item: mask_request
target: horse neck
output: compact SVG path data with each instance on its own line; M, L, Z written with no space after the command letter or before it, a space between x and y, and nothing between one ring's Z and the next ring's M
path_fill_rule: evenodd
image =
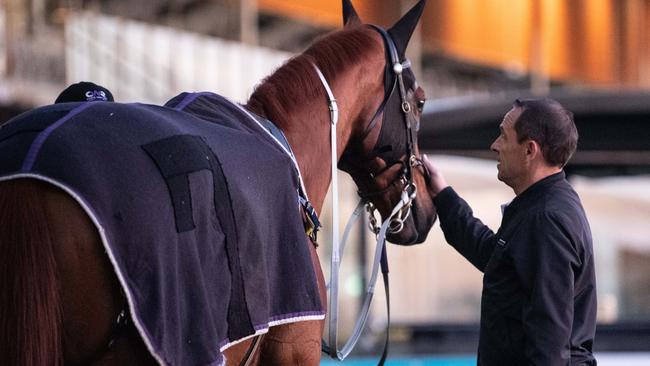
M320 214L331 179L330 113L324 87L319 81L310 86L316 88L320 98L296 104L291 110L278 111L274 109L275 103L258 104L252 98L247 107L251 110L272 120L283 130L296 157L310 200L316 211ZM380 73L368 73L368 65L351 65L344 73L328 81L338 105L339 119L336 127L337 135L337 162L354 134L361 131L369 120L370 110L374 113L380 102L379 98L370 98L378 94L369 91L370 88L361 88L360 85L372 85L383 94L383 85ZM278 118L272 116L283 116Z

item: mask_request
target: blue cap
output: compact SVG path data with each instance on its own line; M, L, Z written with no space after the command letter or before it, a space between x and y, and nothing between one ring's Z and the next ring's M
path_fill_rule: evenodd
M114 101L112 93L107 89L101 86L91 82L82 82L76 83L69 86L61 92L54 103L76 102L97 101Z

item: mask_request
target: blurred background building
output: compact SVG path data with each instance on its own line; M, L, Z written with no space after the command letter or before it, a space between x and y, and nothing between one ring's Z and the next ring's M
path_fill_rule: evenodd
M512 200L513 192L496 180L496 170L488 146L514 97L552 95L575 112L581 138L578 152L566 170L584 202L592 227L597 260L600 325L595 347L599 351L650 351L650 92L650 0L429 0L422 20L408 51L429 98L420 138L424 150L432 154L452 184L467 199L482 220L497 230L500 220L499 204ZM242 103L264 77L319 36L342 25L340 0L2 0L0 10L0 123L29 108L51 103L67 84L87 79L110 88L117 101L162 103L183 91L210 90ZM396 352L475 352L482 275L448 246L436 224L425 244L410 248L390 246L393 335ZM343 270L344 304L340 315L344 324L351 324L355 316L373 237L358 232L352 242L367 244L349 246ZM365 22L389 26L416 0L352 0ZM385 320L382 293L377 295L367 335L358 351L373 350L382 337ZM356 195L348 179L343 208L351 213ZM328 266L328 232L324 231L320 253L323 265ZM323 214L327 229L329 207Z
M109 0L3 0L0 17L0 76L2 83L0 100L4 103L20 103L31 106L50 100L51 92L81 77L94 77L87 72L103 72L113 76L99 75L119 87L125 83L138 84L149 83L170 88L159 92L165 96L192 85L191 77L183 76L178 80L163 80L157 75L133 79L124 69L133 68L148 74L147 66L162 68L168 75L177 69L189 66L200 75L211 68L201 63L209 52L217 53L217 68L227 74L227 68L239 66L223 60L221 46L202 44L218 39L237 43L231 48L248 50L260 48L294 53L302 50L316 37L341 25L340 0L155 0L141 1ZM641 88L650 86L650 3L646 0L492 0L431 0L427 5L420 31L411 46L411 58L417 61L420 78L428 87L429 97L503 92L508 89L532 88L538 94L558 85ZM357 0L355 6L366 22L389 24L412 4L413 0ZM133 96L121 96L124 101L143 98L134 92ZM189 64L174 62L182 56Z

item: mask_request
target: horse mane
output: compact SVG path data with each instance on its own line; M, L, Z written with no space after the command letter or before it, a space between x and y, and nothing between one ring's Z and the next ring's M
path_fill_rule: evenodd
M292 58L256 87L248 102L247 107L254 112L264 116L278 124L280 128L288 128L282 124L289 110L294 111L298 108L309 108L314 101L322 100L326 102L326 94L319 78L312 65L317 64L327 80L331 84L336 76L352 65L359 63L366 59L374 52L380 52L380 45L373 36L373 32L368 26L359 25L349 27L336 31L324 36L311 45L305 52Z

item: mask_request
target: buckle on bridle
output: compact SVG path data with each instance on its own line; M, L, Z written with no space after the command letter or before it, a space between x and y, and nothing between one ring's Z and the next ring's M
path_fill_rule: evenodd
M392 234L397 234L403 230L405 221L410 217L412 202L416 198L417 192L417 186L413 182L408 182L402 177L401 181L404 181L404 188L401 193L401 197L398 205L402 206L388 218L389 222L388 232ZM377 210L373 203L368 200L365 204L366 210L369 216L369 229L376 235L378 234L381 228L375 214Z
M303 215L303 223L305 232L312 242L314 246L318 247L317 240L317 236L318 232L322 226L315 211L315 210L309 201L305 199L301 199L301 203Z
M414 168L414 167L423 166L423 163L420 158L416 157L415 155L411 155L409 159L409 162L410 166Z
M381 228L375 215L375 213L377 210L373 203L369 201L368 200L365 204L366 212L368 213L369 217L369 223L368 221L369 229L376 235L378 234Z
M403 101L401 105L403 113L410 113L411 109L410 103L407 102L409 101Z

